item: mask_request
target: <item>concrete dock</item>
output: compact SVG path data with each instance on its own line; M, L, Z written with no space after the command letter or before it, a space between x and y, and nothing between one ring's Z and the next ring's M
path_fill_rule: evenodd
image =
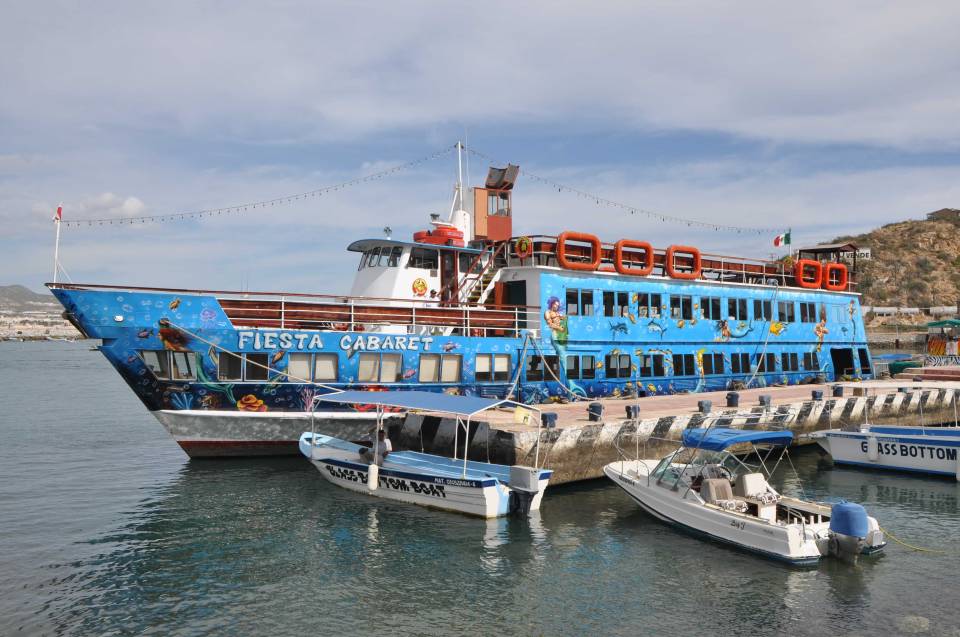
M874 424L928 424L954 422L960 391L960 382L891 380L823 385L807 385L739 390L739 407L726 407L726 391L623 399L584 400L562 404L537 405L544 412L557 414L557 427L540 430L540 465L554 470L553 485L602 477L603 465L621 458L621 452L632 459L638 448L644 457L662 456L677 445L663 440L678 440L684 428L710 425L749 428L788 428L798 436L818 430L858 424L867 420ZM468 447L470 459L506 464L533 464L536 452L537 425L518 422L513 411L493 411L484 413L478 422L471 424ZM391 427L390 436L397 448L454 456L454 439L458 440L456 456L463 457L463 431L456 433L456 420L412 412L399 424ZM587 404L599 402L605 408L599 422L588 419ZM639 419L627 419L626 406L639 406ZM712 409L706 414L697 410L701 401L711 401ZM769 407L760 405L760 395L770 396ZM833 386L842 386L843 396L833 397ZM821 400L813 400L813 391L823 392Z

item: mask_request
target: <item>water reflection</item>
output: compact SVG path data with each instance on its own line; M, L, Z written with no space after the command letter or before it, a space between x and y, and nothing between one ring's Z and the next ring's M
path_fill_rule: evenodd
M451 626L466 626L470 633L487 634L675 634L698 630L744 634L821 634L855 626L887 634L890 618L876 612L877 605L933 617L944 627L957 613L915 591L935 589L938 576L947 581L958 564L930 561L918 566L913 555L897 551L883 559L864 560L854 568L830 560L813 569L795 569L683 534L647 516L615 486L602 481L553 489L540 512L529 519L482 520L385 501L327 485L307 463L293 459L228 462L188 462L169 484L155 490L125 514L124 523L87 541L93 556L62 565L68 576L49 577L42 588L55 592L41 612L61 632L130 633L315 632L322 617L324 634L447 633ZM797 473L778 471L777 479L784 490L801 488L865 501L899 523L895 507L922 511L956 535L956 491L952 485L922 481L876 483L855 473L817 472L814 458L799 458Z

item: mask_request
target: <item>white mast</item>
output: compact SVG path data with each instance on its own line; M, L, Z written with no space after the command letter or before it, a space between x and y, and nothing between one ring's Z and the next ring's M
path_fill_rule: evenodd
M59 203L54 220L56 225L55 249L54 260L53 283L57 282L59 267L59 259L58 257L59 251L60 233L61 227L62 203Z

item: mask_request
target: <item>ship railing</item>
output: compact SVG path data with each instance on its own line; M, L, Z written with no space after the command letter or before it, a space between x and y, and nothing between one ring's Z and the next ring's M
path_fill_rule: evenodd
M759 285L787 287L798 287L795 282L793 268L784 261L749 258L701 252L702 272L700 279L708 281L731 282ZM512 249L506 251L505 255L508 266L538 266L559 267L556 256L556 237L547 235L532 235L533 250L531 256L521 259L514 254ZM601 243L601 256L599 271L614 272L613 258L615 243ZM653 276L665 277L666 249L655 249ZM573 245L567 256L573 260L578 260L578 249L585 250L579 246ZM851 271L847 290L855 293L857 284ZM628 262L629 266L639 267L643 265L640 261ZM682 256L676 259L680 266L686 265ZM585 251L582 260L590 261Z
M57 283L49 286L63 289L159 293L177 296L214 296L235 327L348 331L361 331L402 329L405 333L516 337L526 329L539 327L540 307L536 306L473 304L424 299L411 299L295 293L169 288Z

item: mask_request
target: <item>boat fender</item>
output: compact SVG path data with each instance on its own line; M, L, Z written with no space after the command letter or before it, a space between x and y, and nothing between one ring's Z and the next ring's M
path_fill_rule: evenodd
M874 436L867 436L867 451L868 459L872 462L878 461L879 457L879 444L877 438Z
M368 466L367 481L368 490L373 491L378 488L379 468L377 464L371 464Z

